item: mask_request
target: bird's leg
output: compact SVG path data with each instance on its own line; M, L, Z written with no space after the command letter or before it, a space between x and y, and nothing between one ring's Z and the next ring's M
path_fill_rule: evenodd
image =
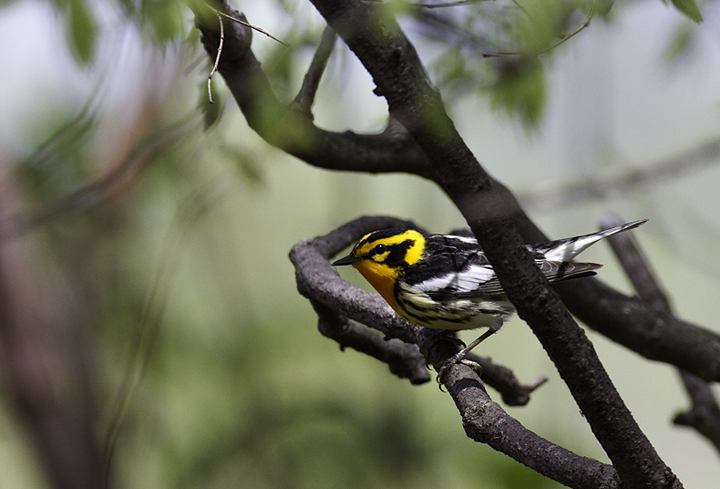
M429 351L438 341L445 340L449 341L453 343L461 349L466 347L466 345L461 339L457 338L453 332L448 330L439 330L436 334L424 340L419 347L422 354L426 356Z
M437 381L441 384L443 383L445 373L449 368L458 363L462 363L472 368L478 372L478 375L481 375L483 370L481 366L476 362L465 359L465 356L473 349L486 339L496 333L500 329L498 328L490 327L486 332L461 350L450 359L442 365L438 371Z

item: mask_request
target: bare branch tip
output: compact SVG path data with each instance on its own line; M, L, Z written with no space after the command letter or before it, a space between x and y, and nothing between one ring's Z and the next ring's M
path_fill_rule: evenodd
M268 37L284 46L289 47L289 44L285 43L267 32L261 28L258 27L216 9L206 4L207 7L213 11L216 15L224 17L237 23L247 27L260 33Z
M220 39L218 47L217 53L213 67L208 77L208 95L209 103L212 104L214 103L212 97L211 84L213 75L217 71L220 59L222 52L224 41L224 26L219 12L215 11L219 23L220 29Z

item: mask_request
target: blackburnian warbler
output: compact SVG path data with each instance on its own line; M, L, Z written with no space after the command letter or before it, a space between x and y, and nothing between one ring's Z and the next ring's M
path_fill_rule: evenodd
M475 238L451 235L426 234L413 229L384 229L367 234L355 244L350 254L334 262L334 266L353 265L399 315L412 323L430 328L454 331L487 327L488 331L459 352L442 368L441 375L447 367L462 361L467 353L485 339L499 330L505 320L516 311L506 296L492 266ZM637 227L648 220L639 220L595 233L527 246L537 265L550 283L581 276L593 275L603 265L592 263L573 263L572 259L597 241L617 233Z

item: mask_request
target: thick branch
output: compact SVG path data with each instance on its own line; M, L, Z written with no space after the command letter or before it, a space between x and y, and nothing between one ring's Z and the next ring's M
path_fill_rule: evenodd
M717 334L678 319L666 312L657 312L640 299L627 297L594 278L575 281L571 284L557 284L556 289L569 309L586 324L609 338L649 359L668 363L688 371L708 381L720 381L720 339Z
M219 69L250 125L271 144L313 165L327 169L376 173L401 171L437 180L426 157L404 129L397 130L390 116L388 130L379 135L359 135L351 132L337 133L322 130L312 125L311 116L306 112L293 110L279 101L271 89L259 63L250 50L249 28L225 22L226 39ZM589 326L626 347L648 358L679 366L705 379L720 381L720 337L665 313L659 313L637 299L623 295L595 279L587 279L567 287L560 286L556 289L571 312ZM484 198L487 209L499 209L512 220L525 242L530 244L549 240L523 212L513 194L501 184L489 177L494 191ZM203 33L203 43L214 61L218 42L218 25L214 16L206 23L198 16L198 25ZM223 1L223 8L235 16L242 15L230 10ZM288 121L273 125L272 121ZM267 118L267 124L260 123Z
M0 248L0 344L2 351L3 372L8 383L10 396L19 414L27 425L54 487L62 489L94 489L104 487L100 450L94 436L95 407L91 397L81 316L72 306L73 301L54 279L47 263L38 263L41 255L33 252L34 244L28 235L2 243ZM0 211L4 212L18 202L9 179L6 175L0 196Z
M376 4L353 0L312 0L316 7L370 72L377 86L376 92L386 97L391 114L402 123L426 155L435 169L439 182L461 211L490 259L508 296L542 343L590 424L593 431L613 463L625 486L629 488L682 487L679 482L657 454L635 421L612 384L589 341L539 272L512 223L504 214L505 208L496 205L493 181L482 169L455 129L444 109L440 96L430 82L413 47L390 16L379 11Z
M405 172L428 176L430 172L427 161L413 140L405 134L390 131L371 135L358 134L348 131L341 133L322 130L313 124L311 115L305 110L296 109L277 99L264 72L250 48L251 36L250 28L223 18L224 28L224 45L218 68L251 128L270 144L315 166L333 170L350 170L376 173L389 172ZM219 41L219 26L215 17L209 18L196 11L196 23L202 35L202 42L211 59L215 59ZM229 8L224 0L219 6L222 11L242 20L246 20L243 14Z
M317 301L310 299L319 319L318 328L323 335L336 341L342 349L350 347L377 359L388 365L392 373L400 378L408 378L412 384L421 384L430 380L430 376L425 364L425 358L415 345L390 341L381 335L359 325Z
M389 364L394 373L413 380L413 376L405 374L418 368L418 359L411 353L398 349L397 344L389 341L379 342L380 336L369 337L366 331L351 331L349 335L344 329L357 327L346 318L351 318L375 328L388 337L395 337L412 344L412 351L419 352L416 346L435 332L407 323L397 316L378 295L365 292L345 282L329 264L328 259L369 231L385 227L408 227L410 223L389 218L359 218L320 238L302 241L293 247L290 256L296 268L298 287L301 293L309 298L320 315L320 327L327 336L339 339L340 344L351 346ZM464 365L453 370L447 381L446 385L460 412L468 436L477 441L482 442L549 477L571 487L579 488L618 487L617 475L612 467L572 453L539 437L525 428L490 399L475 372ZM481 359L485 371L484 376L496 382L495 387L512 399L526 398L538 385L522 386L515 382L496 384L508 370ZM429 353L427 361L436 365L441 364L458 351L456 345L442 340ZM394 357L393 363L387 361L387 357Z

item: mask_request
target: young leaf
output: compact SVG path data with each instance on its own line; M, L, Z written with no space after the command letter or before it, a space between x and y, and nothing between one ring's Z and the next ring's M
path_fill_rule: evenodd
M699 23L703 21L703 19L700 11L695 0L671 0L673 5L681 12L693 21Z
M87 6L83 0L70 0L68 7L68 11L65 18L66 22L66 30L70 47L73 55L78 63L82 65L86 65L92 61L97 33L97 26L95 20L89 11Z
M537 126L542 114L546 98L546 91L544 71L541 62L531 57L515 57L499 59L498 78L493 87L492 96L493 105L504 107L510 115L519 115L525 124L532 127Z

